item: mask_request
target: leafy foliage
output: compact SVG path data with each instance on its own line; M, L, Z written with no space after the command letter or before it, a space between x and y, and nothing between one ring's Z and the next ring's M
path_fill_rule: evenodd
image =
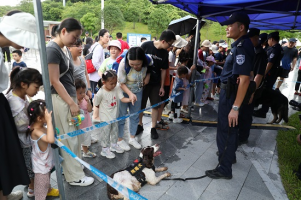
M123 29L125 25L124 18L122 13L118 7L114 5L110 4L109 5L104 7L103 12L104 19L105 23L105 28L109 30L110 33L117 29ZM101 15L99 18L99 25L100 23Z
M44 1L42 4L43 16L44 20L56 21L60 21L62 18L63 6L61 2L50 1L48 0L49 1Z
M98 19L95 15L94 13L90 13L90 12L86 14L80 19L80 21L82 24L85 30L89 31L91 36L92 34L93 36L92 32L95 31L96 27L96 24Z
M166 29L167 29L169 22L171 21L166 14L167 12L167 10L163 8L157 8L159 9L155 9L150 15L148 21L148 29L158 37L161 32Z

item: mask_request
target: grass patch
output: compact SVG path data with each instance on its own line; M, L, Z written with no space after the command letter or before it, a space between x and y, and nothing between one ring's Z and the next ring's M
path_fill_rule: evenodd
M292 126L296 128L296 130L291 130L287 131L281 130L278 132L277 139L277 147L279 158L279 162L280 174L284 188L285 188L287 195L290 200L301 200L301 181L293 174L293 170L297 170L301 160L301 146L298 145L296 141L296 136L301 132L300 130L301 126L300 121L298 116L301 112L298 112L289 117L289 121L286 125Z

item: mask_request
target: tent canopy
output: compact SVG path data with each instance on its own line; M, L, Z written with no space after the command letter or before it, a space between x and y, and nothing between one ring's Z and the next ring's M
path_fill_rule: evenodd
M224 21L229 18L232 13L236 11L245 11L249 15L251 22L250 27L255 27L264 30L301 30L301 17L300 13L301 9L301 0L149 0L155 4L170 4L197 16L199 18L205 18L214 21L220 22Z

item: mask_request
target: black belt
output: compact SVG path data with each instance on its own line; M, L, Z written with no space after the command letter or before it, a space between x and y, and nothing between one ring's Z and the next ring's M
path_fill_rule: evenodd
M220 88L226 90L227 88L227 83L221 83Z

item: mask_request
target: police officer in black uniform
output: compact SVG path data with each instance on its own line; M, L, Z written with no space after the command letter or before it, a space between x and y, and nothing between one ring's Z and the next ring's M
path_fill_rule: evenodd
M253 84L256 84L256 89L258 89L261 85L262 87L263 78L264 76L267 63L267 55L265 51L263 49L260 43L259 38L260 30L256 28L250 28L248 34L247 34L253 44L255 52L254 62L254 66L251 78L255 83ZM248 139L250 134L250 130L252 123L252 114L254 109L254 105L253 101L260 97L261 87L260 89L253 93L248 104L246 104L242 105L239 114L239 124L243 124L243 126L239 126L239 136L238 145L244 144L248 142Z
M267 52L267 50L269 47L267 39L268 34L267 33L263 33L259 35L259 40L261 45L265 52Z
M206 171L206 175L214 179L218 179L222 178L227 179L232 179L232 163L235 159L235 152L237 147L238 131L238 120L239 110L247 91L250 81L250 74L253 68L253 61L255 53L254 48L252 43L246 34L250 23L250 20L247 14L243 12L236 12L231 15L227 21L221 23L221 25L227 25L226 32L227 38L231 38L236 41L231 46L231 51L227 57L220 79L221 79L221 88L218 112L217 143L219 154L219 165L216 169ZM237 86L237 81L239 78L239 83Z
M283 56L283 50L280 44L279 43L279 32L273 32L268 35L268 43L270 47L267 51L268 62L266 67L265 74L265 88L268 89L272 89L276 81L278 75L278 71L280 67L280 63ZM269 106L265 104L263 104L261 109L257 110L253 112L253 116L262 118L266 118L266 114L269 110Z

